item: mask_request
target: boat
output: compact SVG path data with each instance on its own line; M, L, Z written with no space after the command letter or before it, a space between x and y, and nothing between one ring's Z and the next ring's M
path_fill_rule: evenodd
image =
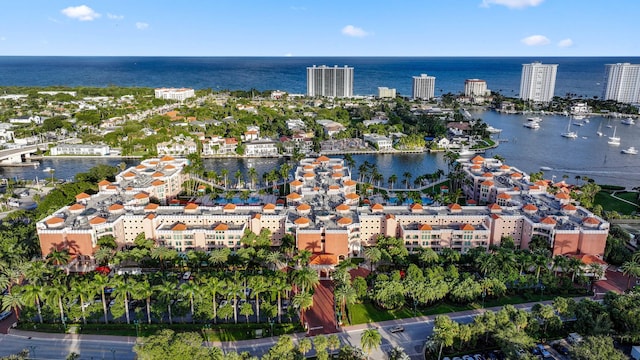
M502 129L499 129L492 126L488 126L487 129L488 132L492 134L498 133L502 132Z
M573 122L573 125L578 126L584 126L584 123L582 122Z
M523 124L524 127L532 129L539 129L540 127L540 125L535 121L530 121L528 122Z
M570 132L570 127L571 123L570 121L567 127L567 131L562 133L561 132L561 136L566 137L564 138L576 139L578 136L577 132L571 131Z
M546 171L550 171L553 169L550 167L546 166L542 166L541 165L540 170Z
M611 128L614 126L611 125L611 121L609 118L608 124L606 126L607 128Z
M623 149L621 152L625 154L629 154L634 155L638 154L638 150L634 147L632 146L626 149Z
M596 133L599 137L605 136L604 135L604 134L601 129L602 125L601 121L598 128L598 129Z
M43 169L43 172L47 172L48 173L53 171L54 170L50 167L47 167Z
M621 123L627 125L633 125L635 124L634 119L629 117L629 118L622 120Z
M542 120L542 118L538 117L531 117L526 119L528 120L526 121L533 122L541 122Z
M475 153L475 152L470 150L467 148L462 148L458 151L458 155L461 157L470 157L476 154Z
M614 127L614 129L613 136L609 137L608 145L613 145L615 146L620 145L620 137L616 137L616 127Z
M575 120L581 120L585 118L585 116L583 115L575 115L573 116Z

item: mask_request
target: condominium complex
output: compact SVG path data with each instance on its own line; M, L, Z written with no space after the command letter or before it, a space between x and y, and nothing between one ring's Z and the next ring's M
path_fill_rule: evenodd
M419 75L421 76L413 76L413 82L412 99L424 99L426 100L431 99L435 96L435 77L424 74Z
M623 103L640 103L640 64L620 63L615 64L605 64L605 79L603 91L603 100L614 100Z
M182 101L188 98L194 97L195 95L194 89L182 88L160 88L155 90L155 97L158 98L168 100L177 100Z
M487 89L487 85L485 80L475 79L465 79L464 94L467 97L483 97L489 95L490 91Z
M353 93L354 68L346 66L342 67L335 66L329 67L324 65L320 66L313 65L312 67L307 67L307 95L311 97L319 96L328 97L335 97L339 98L352 97Z
M523 100L528 100L536 102L547 102L551 101L554 95L557 70L558 64L543 64L539 62L535 62L530 64L523 64L520 87L520 98Z
M181 251L196 249L208 251L225 247L236 250L241 247L241 237L248 231L258 234L265 229L270 230L273 246L279 246L284 234L293 234L297 248L312 251L314 257L321 257L323 266L333 266L343 259L354 256L362 256L363 247L373 245L380 235L401 238L410 251L428 247L438 251L447 248L464 253L475 247L488 249L490 245L499 245L504 236L512 237L517 247L526 249L534 236L541 236L547 240L554 254L603 255L610 223L572 202L563 189L554 194L546 192L549 181L531 182L526 174L495 159L485 159L479 156L460 162L467 180L463 181L468 206L442 205L423 199L424 203L400 204L377 195L359 194L350 170L341 158L320 157L303 159L295 170L289 194L280 198L270 195L243 205L221 200L181 202L176 199L183 183L191 177L182 170L188 161L166 156L159 159L148 159L116 176L116 182L100 181L97 194L78 193L75 204L64 207L38 222L36 226L43 255L47 255L53 248L69 250L72 255L92 255L97 248L97 240L104 235L113 235L119 246L130 245L140 233L157 244Z
M395 98L396 96L396 89L394 88L380 87L378 87L378 98L382 99L389 98Z

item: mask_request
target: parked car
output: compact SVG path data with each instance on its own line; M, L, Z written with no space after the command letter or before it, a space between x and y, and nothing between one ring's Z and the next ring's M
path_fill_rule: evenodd
M569 353L569 349L565 346L560 343L557 343L553 345L553 348L559 353L563 355L568 355Z
M192 272L188 271L183 274L182 279L185 280L185 281L190 279L191 277L191 273Z
M534 349L534 354L538 354L540 355L544 358L550 357L551 355L551 353L547 350L543 344L537 344Z
M404 331L404 327L403 327L399 325L397 326L395 326L390 329L390 332L393 333L402 332Z
M9 317L10 317L12 313L11 310L10 310L0 313L0 321L4 320Z

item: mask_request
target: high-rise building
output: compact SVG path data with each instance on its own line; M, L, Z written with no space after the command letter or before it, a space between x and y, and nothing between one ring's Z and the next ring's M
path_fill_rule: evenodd
M422 74L419 76L413 76L413 86L412 99L432 99L435 95L435 76L429 76L426 74Z
M481 97L489 95L489 90L487 89L487 85L485 80L475 79L466 79L465 82L464 93L466 97Z
M530 64L523 64L520 88L520 98L523 100L529 100L537 102L547 102L551 101L554 95L556 77L558 64L543 64L539 62L535 62Z
M603 91L603 100L614 100L623 103L636 103L640 102L640 65L627 63L619 63L615 64L605 64L605 79Z
M395 98L396 96L396 89L394 88L380 87L378 87L378 98Z
M325 65L319 66L314 65L311 67L307 67L307 95L311 97L317 96L332 97L353 97L353 84L354 68L346 66L342 67L335 66L329 67Z

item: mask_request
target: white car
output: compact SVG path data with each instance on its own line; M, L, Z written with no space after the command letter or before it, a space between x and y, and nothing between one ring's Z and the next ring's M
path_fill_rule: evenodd
M185 280L185 281L190 279L191 277L191 273L192 272L188 271L183 274L182 279Z

